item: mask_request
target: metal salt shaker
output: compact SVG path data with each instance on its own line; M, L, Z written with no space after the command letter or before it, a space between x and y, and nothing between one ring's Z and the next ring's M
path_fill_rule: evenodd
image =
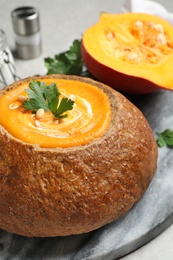
M36 8L28 6L25 6L14 9L11 13L12 19L15 36L16 47L17 53L19 58L24 59L32 59L38 57L41 53L41 38L40 27L39 12Z

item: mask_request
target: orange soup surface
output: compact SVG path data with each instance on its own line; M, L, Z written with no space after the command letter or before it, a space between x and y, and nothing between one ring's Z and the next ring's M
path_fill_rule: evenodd
M43 118L39 119L30 110L26 110L22 104L23 102L19 100L19 97L27 94L25 90L29 87L29 82L21 84L16 88L8 92L0 98L0 124L12 135L16 138L31 144L37 144L41 147L48 148L54 148L58 147L67 148L86 144L103 135L109 126L111 115L111 111L109 99L103 91L96 87L87 83L74 80L58 79L50 79L46 78L42 80L48 85L55 82L59 91L63 97L69 97L73 96L75 102L72 110L67 111L68 116L67 118L59 119L55 118L50 111L46 111Z

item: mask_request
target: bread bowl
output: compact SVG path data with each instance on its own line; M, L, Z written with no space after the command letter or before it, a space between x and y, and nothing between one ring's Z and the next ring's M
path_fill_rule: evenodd
M0 125L0 228L13 233L31 237L43 237L64 236L89 232L118 219L126 213L143 195L150 183L156 170L158 153L157 146L151 128L142 113L129 101L121 94L101 83L88 78L83 78L75 76L55 75L47 75L47 76L27 78L14 83L1 91L0 106L1 110ZM39 143L42 137L35 139L37 143L22 140L12 132L14 127L21 125L13 118L10 124L14 126L9 129L10 113L14 111L8 105L17 100L22 88L22 92L32 79L49 82L56 82L60 89L70 85L70 94L74 94L72 89L79 84L78 92L74 95L83 95L87 97L90 87L98 94L93 96L94 104L101 97L100 101L102 105L96 110L90 97L88 101L97 117L104 117L97 121L98 127L90 132L84 142L73 142L66 146L61 145L54 147L45 147ZM103 119L106 123L102 132L98 131L104 124ZM32 115L31 110L23 113ZM86 126L84 132L90 131ZM8 117L5 121L7 112Z

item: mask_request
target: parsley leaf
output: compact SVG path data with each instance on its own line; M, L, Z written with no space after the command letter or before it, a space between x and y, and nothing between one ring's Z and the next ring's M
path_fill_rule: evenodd
M23 102L23 106L28 110L32 110L33 113L36 113L38 109L42 108L46 111L50 110L55 117L58 118L64 118L68 115L63 113L69 110L72 110L73 108L74 101L70 99L66 98L62 98L61 101L59 98L61 94L58 90L58 89L55 83L49 84L51 85L46 86L45 82L41 82L32 80L31 81L29 85L29 89L25 89L30 99Z
M55 83L53 83L49 85L50 86L46 88L44 92L44 96L47 101L48 106L50 110L55 115L59 101L59 99L60 93L59 93Z
M68 110L71 110L72 105L73 107L74 101L71 100L67 98L62 98L62 99L54 115L55 115L56 118L63 118L67 117L67 114L60 115L63 113Z
M36 113L38 109L42 108L46 111L49 110L48 104L45 102L44 93L46 86L44 82L36 82L33 80L32 79L29 85L29 89L26 89L26 91L28 95L30 98L30 100L28 100L24 101L23 106L24 104L25 109L30 110L32 110L33 113Z
M160 133L157 133L158 137L156 141L157 141L158 146L161 147L165 146L165 145L171 148L173 148L173 130L167 129L162 132Z
M82 59L81 50L81 40L74 40L72 44L68 50L59 54L55 55L54 58L48 57L44 59L46 68L48 69L47 74L57 74L76 75L90 77L92 78L93 77L89 71L87 69Z

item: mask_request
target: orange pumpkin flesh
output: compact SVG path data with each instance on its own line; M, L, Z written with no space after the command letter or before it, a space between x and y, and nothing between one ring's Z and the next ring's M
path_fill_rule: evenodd
M140 94L144 94L153 92L159 89L164 89L173 90L173 73L171 72L173 65L173 26L161 18L149 14L127 13L125 14L102 14L98 23L92 26L85 31L82 42L82 55L84 62L91 73L99 80L122 92Z

